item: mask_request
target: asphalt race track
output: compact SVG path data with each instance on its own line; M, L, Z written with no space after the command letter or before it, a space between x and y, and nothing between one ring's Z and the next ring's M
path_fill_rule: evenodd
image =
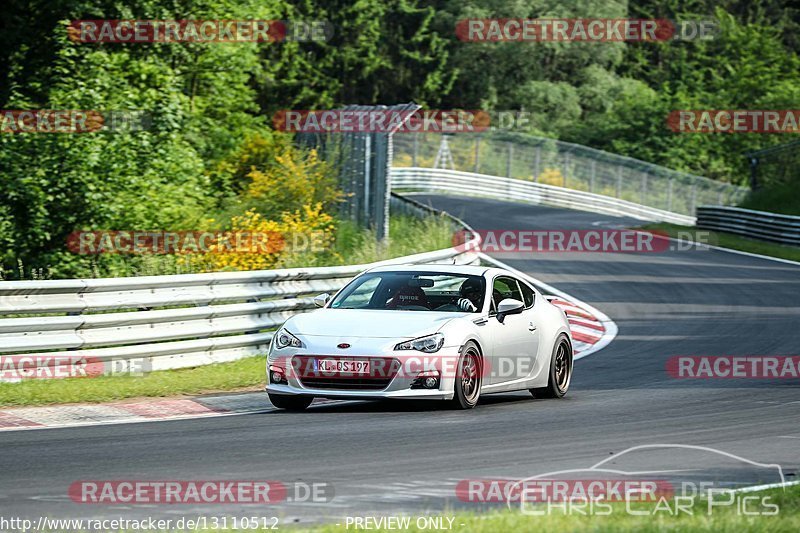
M453 508L481 509L456 499L453 487L462 479L532 476L563 469L585 468L637 444L677 444L710 447L760 463L780 464L788 481L800 467L800 381L676 380L664 370L668 357L678 355L797 355L800 351L800 266L715 250L690 249L650 253L554 253L498 258L600 309L618 323L619 335L607 348L577 362L570 392L563 400L534 400L528 393L485 397L474 411L458 412L417 405L352 402L324 404L296 414L271 410L264 394L264 414L83 428L8 432L0 434L0 506L18 516L109 517L228 515L276 515L287 521L340 521L344 516L430 512L438 515ZM328 503L284 503L271 508L247 506L118 506L73 504L66 495L71 482L90 479L193 480L220 479L332 482L336 496ZM415 196L464 219L476 229L609 229L637 225L637 221L582 212L468 198ZM683 470L686 478L719 480L741 485L780 481L775 475L722 456L675 448L653 449L626 455L614 463L622 470Z

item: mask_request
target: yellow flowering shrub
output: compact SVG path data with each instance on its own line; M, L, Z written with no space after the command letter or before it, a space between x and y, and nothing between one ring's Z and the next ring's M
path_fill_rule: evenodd
M216 179L227 180L237 193L231 208L237 214L219 225L228 229L219 236L207 252L180 258L195 271L248 270L268 269L301 263L310 264L332 255L336 222L327 212L345 197L338 187L337 174L334 167L320 157L316 150L306 150L296 147L288 136L252 136L245 141L239 151L219 165L215 172Z
M244 194L249 203L258 207L262 213L292 212L320 203L326 206L332 205L341 200L342 194L337 186L335 174L328 163L320 159L315 149L305 152L288 145L277 151L274 157L274 163L263 169L253 168L248 175L250 182Z
M251 135L244 140L241 147L227 158L219 162L212 173L212 177L223 183L231 182L234 189L240 191L246 187L249 181L248 174L255 168L268 168L274 161L274 154L280 150L284 150L286 145L290 142L287 138L275 135L271 136Z
M81 269L81 276L102 277L130 275L153 275L224 271L240 271L335 264L342 264L350 259L350 249L359 243L350 237L362 230L350 228L349 220L337 220L332 216L344 196L338 185L337 169L316 152L295 146L290 136L262 132L243 140L240 146L210 168L205 178L219 194L190 217L168 217L163 220L175 220L174 227L165 226L164 235L147 241L154 243L152 252L104 254L85 266L74 259L77 254L58 252L59 264ZM21 264L12 276L36 278L48 275L44 270L34 270ZM6 228L4 213L0 210L0 244L4 243L2 230ZM0 268L0 280L10 275Z
M557 186L563 186L564 181L563 175L559 169L555 168L545 168L543 172L540 173L538 181L540 183Z
M306 205L297 211L283 213L279 221L267 219L253 208L241 215L232 217L230 231L224 233L210 246L207 253L188 256L184 259L197 271L254 270L275 268L292 255L297 254L325 252L333 244L335 225L333 217L324 212L321 202L312 206Z

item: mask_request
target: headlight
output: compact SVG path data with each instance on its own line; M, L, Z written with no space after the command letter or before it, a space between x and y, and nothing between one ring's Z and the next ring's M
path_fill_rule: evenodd
M395 346L395 350L415 350L427 353L432 353L438 351L443 346L444 340L444 335L440 333L430 335L400 343Z
M291 346L299 348L303 347L303 343L296 337L283 328L276 333L274 337L274 341L277 348L283 348Z

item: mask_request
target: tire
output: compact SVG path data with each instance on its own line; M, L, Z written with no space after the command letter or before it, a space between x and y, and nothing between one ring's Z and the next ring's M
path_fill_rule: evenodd
M546 387L529 389L533 396L537 398L561 398L567 393L571 379L573 367L573 353L571 343L566 335L561 334L556 341L551 358L549 371L548 384Z
M268 393L269 398L274 407L291 411L301 411L306 409L312 402L314 398L311 396L301 396L277 394Z
M451 408L464 410L473 408L477 405L480 395L482 383L482 361L479 349L474 342L469 341L462 348L458 363L454 386L454 397L450 402Z

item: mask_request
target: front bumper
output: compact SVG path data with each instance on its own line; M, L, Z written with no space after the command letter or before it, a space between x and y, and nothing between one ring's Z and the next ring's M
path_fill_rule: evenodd
M332 389L325 389L301 388L290 385L269 383L265 388L266 392L273 394L296 395L312 396L322 398L347 400L390 399L425 400L449 400L453 398L453 391L447 392L442 390L410 389L389 391Z
M368 355L363 353L329 356L298 349L295 353L281 353L289 350L277 350L268 356L267 367L267 382L266 391L273 394L300 395L337 399L409 399L448 400L454 397L454 367L457 363L460 355L460 347L444 347L433 354L411 351L407 352L393 351L380 355ZM367 388L351 386L344 379L340 385L331 383L336 379L327 380L325 386L315 386L306 374L301 374L293 364L311 357L321 358L390 359L396 360L398 368L385 383L377 387ZM411 388L419 374L433 369L438 371L439 383L436 389ZM287 383L273 383L269 374L270 366L284 367Z

